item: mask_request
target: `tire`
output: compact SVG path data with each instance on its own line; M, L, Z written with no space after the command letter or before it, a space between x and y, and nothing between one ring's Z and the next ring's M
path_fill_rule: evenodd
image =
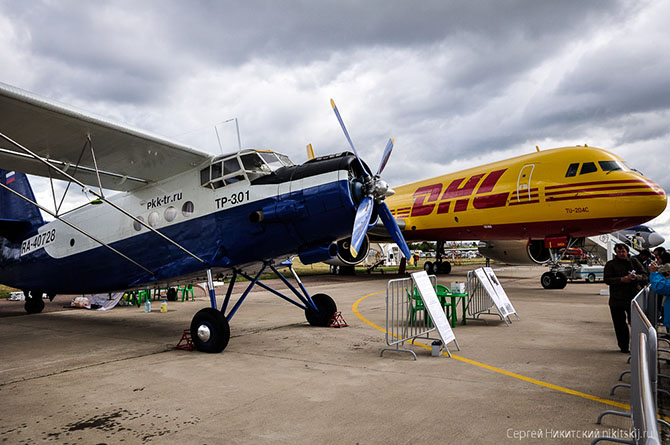
M177 301L177 290L174 288L169 288L166 293L166 297L167 301L172 301L170 302Z
M551 272L545 272L541 277L541 285L542 285L544 289L553 289L555 288L556 280L555 275Z
M318 310L317 312L309 306L305 311L305 317L309 324L313 326L323 327L327 326L337 310L336 304L332 298L325 294L317 294L311 297Z
M562 289L566 287L568 280L567 276L563 273L561 272L557 272L556 276L555 289Z
M437 264L437 272L440 274L445 274L445 275L450 273L452 268L450 262L446 261L438 263Z
M595 274L591 273L587 275L587 282L592 283L594 283L596 280Z
M28 292L24 291L25 301L24 308L26 312L30 314L39 313L44 309L45 305L42 297L43 292L39 291L30 291Z
M426 272L430 275L434 274L434 270L433 263L430 261L426 261L423 267Z
M214 353L222 352L228 344L230 337L230 330L228 322L224 315L218 310L210 307L202 309L196 313L192 320L190 325L191 335L195 348L201 352Z

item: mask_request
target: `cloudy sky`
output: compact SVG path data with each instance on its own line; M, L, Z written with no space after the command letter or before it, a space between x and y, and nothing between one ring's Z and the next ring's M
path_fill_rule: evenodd
M37 1L1 0L0 5L0 81L197 147L205 152L220 153L213 126L218 128L226 152L238 149L234 123L219 123L237 117L243 146L276 149L300 163L305 159L305 144L312 143L318 155L345 150L347 146L328 102L331 97L336 101L360 154L375 167L389 135L397 142L384 178L393 185L438 175L543 148L585 143L612 151L670 191L668 164L670 137L670 1L427 1L374 0L302 1ZM670 210L649 223L670 241Z

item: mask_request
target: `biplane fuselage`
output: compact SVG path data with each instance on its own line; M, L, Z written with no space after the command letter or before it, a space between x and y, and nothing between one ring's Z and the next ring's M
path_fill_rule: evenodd
M334 256L332 242L347 236L356 210L349 186L349 177L355 157L348 154L313 160L302 165L283 165L270 172L262 157L274 156L273 152L245 150L240 153L216 158L211 162L156 184L117 194L108 199L168 237L179 241L180 245L204 261L214 271L270 260L281 261L296 253L307 262L320 261ZM198 276L202 279L203 264L137 222L108 205L87 204L64 215L39 227L37 231L3 246L0 283L22 289L36 289L48 293L92 293L163 284L167 286ZM143 270L63 222L70 223L132 259L150 271ZM239 165L239 170L223 172L223 163ZM257 161L251 170L243 165L251 157Z
M405 220L404 237L409 240L489 240L512 239L544 239L552 237L580 237L612 232L646 222L662 213L666 206L667 198L662 188L638 172L627 167L619 157L602 149L578 146L545 150L393 188L397 193L386 200L395 218Z

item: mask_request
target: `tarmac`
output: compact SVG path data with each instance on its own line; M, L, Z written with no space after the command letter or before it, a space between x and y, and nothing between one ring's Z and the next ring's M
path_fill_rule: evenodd
M387 281L399 276L378 274L349 277L327 275L302 278L310 294L325 293L333 297L349 327L321 328L309 327L301 310L264 290L253 291L231 322L231 340L223 353L214 355L174 349L195 312L210 303L202 293L194 301L169 303L168 313L160 313L157 301L150 314L134 306L98 311L65 308L71 297L59 296L40 314L28 315L23 312L23 302L0 301L0 443L17 444L54 443L70 444L167 443L194 444L295 444L562 443L589 443L600 434L630 439L630 419L607 415L601 425L594 424L600 411L626 409L629 402L629 389L619 388L612 397L609 389L627 366L627 355L618 352L603 283L570 283L564 290L544 290L538 281L543 268L500 269L498 276L519 316L508 326L497 317L486 316L487 323L469 320L466 325L459 324L453 329L461 350L449 345L452 356L431 357L429 340L404 345L418 355L385 351L385 294ZM466 269L456 267L450 275L438 277L440 283L465 280ZM243 292L243 284L237 284L234 295ZM216 289L221 301L226 288Z

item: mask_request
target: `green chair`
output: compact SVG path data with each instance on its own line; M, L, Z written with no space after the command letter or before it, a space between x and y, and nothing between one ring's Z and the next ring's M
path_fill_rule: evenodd
M423 301L417 289L415 287L412 292L407 292L410 308L410 317L409 324L414 325L416 318L416 312L423 311L427 326L432 327L432 322L428 313L426 309Z
M148 300L151 301L152 296L151 293L151 289L145 289L143 290L139 290L137 293L137 306L140 307L144 302Z
M446 311L447 317L450 321L452 328L455 327L457 321L456 306L456 302L454 297L449 288L441 284L436 284L436 293L441 304Z
M187 285L178 287L178 291L181 291L182 298L181 301L184 302L184 300L188 301L188 296L190 293L191 301L194 301L194 296L193 287L192 283Z

